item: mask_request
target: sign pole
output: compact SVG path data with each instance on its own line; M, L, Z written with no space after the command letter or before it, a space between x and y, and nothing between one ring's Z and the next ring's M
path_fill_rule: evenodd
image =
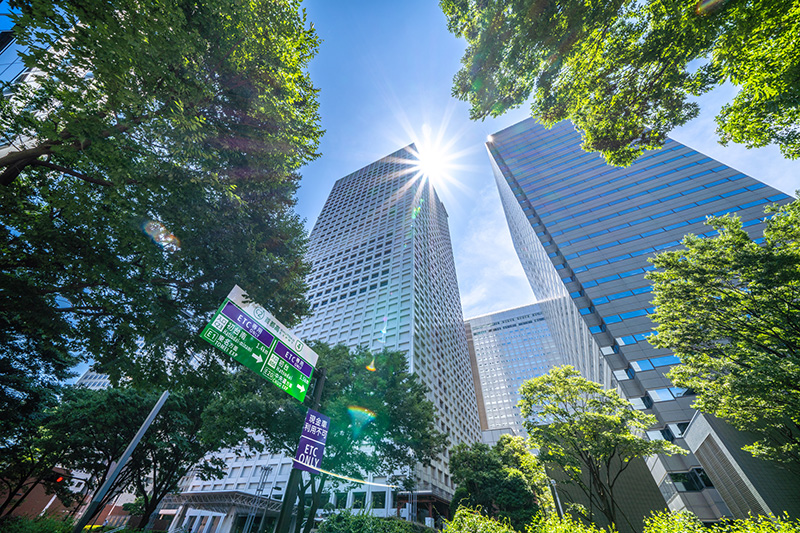
M291 471L278 520L275 528L274 533L288 533L291 521L292 512L297 498L298 488L302 480L302 470L293 467ZM312 409L317 410L320 408L321 396L326 378L326 373L324 369L321 369L316 380L314 391L314 399ZM301 519L298 515L297 520Z
M88 507L80 519L75 525L73 529L73 533L81 533L84 528L95 513L101 502L143 436L157 415L171 393L167 390L165 390L136 434L117 463L115 468L106 481L96 494Z

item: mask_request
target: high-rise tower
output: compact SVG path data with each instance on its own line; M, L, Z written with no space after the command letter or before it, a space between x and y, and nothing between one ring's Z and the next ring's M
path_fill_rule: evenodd
M598 154L582 152L580 135L568 121L547 130L530 118L490 137L487 146L515 247L537 298L550 303L541 305L553 333L568 356L571 344L574 348L575 366L596 382L612 371L616 387L637 408L656 415L659 423L647 435L688 446L685 436L694 417L691 391L675 388L665 375L679 360L667 350L653 348L645 339L653 332L650 282L643 275L652 268L646 258L662 251L679 247L684 234L713 235L713 230L704 224L706 217L736 212L751 235L762 233L765 204L791 202L790 197L669 138L662 150L647 152L628 168L609 167ZM696 444L697 455L650 458L647 465L671 509L689 509L706 521L729 515L734 491L747 499L752 487L734 471L730 476L717 466L721 454L704 453L706 441ZM700 459L714 456L715 464Z
M307 258L314 267L308 281L313 314L294 330L299 337L379 350L383 348L406 351L410 369L417 373L430 390L428 397L434 403L438 428L448 434L452 444L480 441L480 427L446 212L430 182L420 170L415 148L412 144L337 181L311 233ZM454 489L449 473L449 461L446 453L430 466L418 468L416 491L429 492L433 499L448 500Z
M534 304L480 316L467 320L465 324L476 383L481 420L485 443L494 443L503 432L518 435L526 435L517 403L520 399L518 390L524 381L547 373L551 368L565 364L562 355L556 346L539 306Z

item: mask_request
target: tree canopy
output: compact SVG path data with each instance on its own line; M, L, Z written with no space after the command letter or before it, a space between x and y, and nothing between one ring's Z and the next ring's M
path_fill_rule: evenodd
M769 208L762 239L751 239L737 216L713 217L707 222L719 232L717 236L706 238L688 235L683 240L684 249L661 253L651 260L658 270L649 273L647 278L653 281L655 312L652 316L657 325L657 334L648 338L655 346L672 350L682 361L668 374L676 386L693 389L697 395L694 407L727 420L737 428L757 432L761 439L746 448L755 455L780 462L800 475L800 201L780 207Z
M601 3L582 0L505 0L494 2L471 0L439 0L451 32L468 42L461 69L454 78L453 95L471 104L470 116L474 119L496 116L531 100L531 115L547 126L569 118L583 135L585 151L600 151L611 164L628 166L646 149L661 147L670 131L698 116L699 107L692 99L726 82L739 87L735 98L724 105L716 120L722 144L732 141L754 148L776 142L786 157L800 158L800 94L796 89L800 73L800 5L791 0L686 2L681 0L615 0Z
M549 491L547 476L542 465L526 447L523 438L503 435L495 446L491 447L483 443L459 444L451 452L450 471L457 488L452 500L453 511L461 507L476 508L488 516L506 520L516 531L524 531L526 525L544 508L548 507Z
M16 83L4 86L0 103L0 184L0 361L0 403L11 412L35 412L49 404L42 401L77 361L91 361L115 382L126 379L165 383L178 372L222 371L215 352L196 335L235 283L289 326L309 310L304 295L305 230L293 210L300 166L315 157L320 135L317 95L305 70L319 43L296 0L142 2L129 0L48 2L12 2L15 38L26 47L21 57L32 70Z
M570 366L555 367L547 374L525 381L520 390L520 407L532 446L539 449L538 459L546 465L563 471L569 483L578 487L611 524L617 524L621 518L615 488L622 474L635 459L657 454L685 454L685 450L664 440L651 441L641 435L656 422L655 416L633 409L628 401L620 397L616 390L604 390L601 385L581 377L579 372Z
M164 497L177 489L179 480L192 468L203 479L219 477L223 472L224 463L213 455L223 448L245 453L264 447L247 431L250 421L247 411L233 408L238 401L232 383L237 375L224 373L211 380L192 374L182 376L170 383L171 394L101 503L105 504L124 491L136 493L141 503L141 512L145 523ZM46 417L35 433L34 446L29 446L27 454L0 462L0 477L8 486L8 480L15 480L30 471L29 479L21 478L28 484L41 482L44 474L57 465L87 475L85 490L90 499L104 482L158 399L161 391L127 387L115 387L98 390L71 387L65 390L59 405L46 413ZM11 502L10 498L5 505L0 506L0 515ZM16 466L11 459L22 460Z

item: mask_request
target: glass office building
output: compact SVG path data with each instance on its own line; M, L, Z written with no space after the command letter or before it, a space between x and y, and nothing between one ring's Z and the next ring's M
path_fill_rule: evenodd
M563 364L563 357L557 348L546 321L538 305L534 304L472 318L465 322L475 378L484 442L490 445L497 440L495 436L504 433L515 435L526 435L517 403L520 398L518 390L524 381L547 373L551 368Z
M567 355L572 345L576 365L588 378L601 381L611 373L615 385L634 407L656 415L658 422L648 437L668 439L688 448L684 435L694 416L692 392L674 387L665 375L678 360L670 351L655 348L646 341L655 328L648 315L652 313L651 284L643 276L652 267L646 259L659 252L679 247L685 233L711 236L715 232L705 224L706 217L736 213L752 236L762 234L765 205L790 202L793 198L669 138L661 150L647 152L628 168L609 167L599 154L582 152L580 135L568 121L547 129L529 118L490 137L487 146L515 247L537 298L553 303L541 307L555 338ZM710 464L701 464L696 453L682 457L655 457L648 460L649 469L671 509L690 509L703 520L716 520L731 513L714 484L725 483ZM593 337L587 347L586 332ZM602 362L592 364L591 356ZM580 325L572 319L580 316Z

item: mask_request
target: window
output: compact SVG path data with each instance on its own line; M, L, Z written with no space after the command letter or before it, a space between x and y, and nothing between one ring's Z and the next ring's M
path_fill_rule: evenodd
M714 487L702 468L696 468L684 473L672 473L668 474L670 481L674 484L675 488L678 492L697 492L709 487Z
M335 495L335 505L336 509L345 509L347 502L347 493L337 492Z
M670 356L666 356L655 358L650 359L650 361L654 367L659 367L677 364L680 364L680 360L677 356L673 355L668 355Z
M386 492L372 492L372 500L371 505L373 509L384 509L386 506Z
M668 387L663 389L656 389L648 391L647 394L652 398L653 402L659 402L670 401L674 399L673 395Z
M360 491L362 492L353 492L353 500L352 509L361 509L365 508L366 498L366 492Z

